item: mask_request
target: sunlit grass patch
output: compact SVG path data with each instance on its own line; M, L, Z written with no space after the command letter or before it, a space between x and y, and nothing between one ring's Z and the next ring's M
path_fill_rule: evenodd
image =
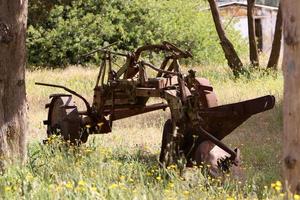
M94 140L85 145L79 147L75 146L71 146L67 143L61 142L58 137L50 139L52 141L45 145L38 143L31 144L28 154L28 162L25 167L15 166L9 167L5 176L0 177L0 190L4 192L0 194L1 198L7 198L18 199L22 197L33 199L58 199L65 198L76 199L80 198L97 199L156 199L160 198L165 199L231 199L250 199L257 198L257 194L253 192L256 186L249 182L244 183L227 178L225 182L220 179L210 177L203 171L205 167L201 167L189 169L182 174L175 164L165 168L158 166L157 155L152 154L146 155L136 152L128 152L117 147L113 147L109 148L101 146L101 142ZM281 194L276 187L282 186L277 181L275 184L265 188L262 194L264 198Z

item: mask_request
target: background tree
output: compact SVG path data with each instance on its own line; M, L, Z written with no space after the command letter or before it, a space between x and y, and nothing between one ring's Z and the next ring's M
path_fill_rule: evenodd
M248 26L249 45L250 58L251 64L254 66L259 66L259 60L257 44L256 40L255 31L255 25L254 16L253 18L254 12L255 0L247 0L247 8Z
M282 11L281 4L279 4L279 5L276 22L274 36L273 40L271 53L269 59L267 66L267 68L272 68L276 70L277 68L279 58L281 49L282 33Z
M9 1L1 1L0 4L0 100L0 151L1 161L3 157L11 157L15 154L22 158L25 154L26 111L25 75L25 65L26 61L25 50L25 40L27 20L27 0L11 0Z
M220 20L220 17L217 5L216 4L215 0L208 0L210 7L213 19L215 24L216 30L218 34L223 51L228 62L228 64L231 69L236 77L242 72L243 66L243 65L235 50L233 45L227 37L223 28L222 24Z
M283 165L284 172L284 176L287 182L287 187L293 192L300 193L300 122L300 86L300 36L300 17L299 13L300 7L300 0L282 0L282 9L284 29L284 56L283 61L284 83L284 103L283 107L284 121L283 149L284 167Z

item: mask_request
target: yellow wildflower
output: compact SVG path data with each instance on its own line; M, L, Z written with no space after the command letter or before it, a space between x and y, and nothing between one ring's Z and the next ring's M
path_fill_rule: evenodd
M86 148L85 153L89 153L93 151L91 149L87 149Z
M155 178L160 181L161 179L161 177L159 176Z
M78 182L79 187L80 186L83 186L87 183L85 181L81 180Z
M97 188L95 187L91 187L91 190L95 192L97 191Z
M227 197L226 200L236 200L232 197Z
M10 186L6 186L5 189L6 193L7 192L11 191L11 187Z
M279 181L276 181L275 185L279 187L283 186L281 185L283 184Z
M26 180L30 182L31 181L32 181L34 177L33 178L32 174L29 173L28 175L27 173Z
M126 177L122 175L118 178L120 178L120 180L124 180L125 178Z
M183 194L187 196L189 195L189 191L185 191L187 190L183 191Z
M152 173L148 172L145 174L148 176L152 176Z
M56 191L60 191L62 188L59 184L56 188Z
M173 188L174 187L174 183L171 183L171 181L168 185L168 187Z
M294 200L300 200L300 195L296 194L294 196Z
M112 189L119 187L118 186L118 185L114 183L110 185L109 188Z
M68 181L65 185L66 188L71 189L73 188L73 186L72 182Z
M173 164L169 166L171 169L176 169L177 167L177 165Z
M275 190L278 192L281 191L281 187L277 186L275 186Z
M280 197L284 197L285 195L285 193L280 193L279 195Z

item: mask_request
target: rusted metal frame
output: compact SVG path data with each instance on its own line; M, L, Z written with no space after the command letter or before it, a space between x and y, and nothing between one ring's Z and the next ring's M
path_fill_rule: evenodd
M169 106L168 105L164 103L157 103L159 104L154 104L143 107L124 108L119 108L114 110L114 114L115 113L112 119L114 121L130 117L151 112L158 110L165 109ZM104 113L108 114L109 112L110 114L110 110L104 110Z
M109 124L111 128L113 124L113 120L115 111L114 107L115 105L115 94L114 96L115 92L114 91L115 87L113 87L115 86L111 87L111 96L112 102L110 114L109 119ZM108 82L111 83L113 83L111 82L115 80L114 79L112 69L112 59L111 54L112 53L108 52L108 57L109 67L109 71Z
M167 47L168 46L161 44L163 45L159 44L161 45L147 45L140 47L134 52L134 57L136 62L138 60L140 56L143 51L156 51L154 50L159 51L171 51L171 49Z
M104 66L106 62L106 54L104 54L102 60L99 71L96 82L95 89L99 84L99 83L102 73Z
M105 54L110 53L110 54L119 56L126 57L129 55L125 53L122 53L118 52L107 50L100 49L96 52L101 52Z
M114 109L115 103L114 89L112 89L112 102L111 109L110 113L109 120L110 127L112 127L114 117L115 113L115 107Z
M86 99L82 96L74 91L64 86L54 84L50 84L37 82L34 84L38 85L52 87L54 87L63 89L68 92L74 95L75 96L76 96L82 100L83 100L84 103L87 109L87 112L91 112L91 110L92 110L90 105Z
M180 53L180 57L185 58L192 57L192 54L188 51L183 51L177 47L173 44L169 42L165 41L162 43L167 46L169 48L179 53Z
M136 94L134 94L138 97L160 97L161 95L161 91L159 89L153 88L147 88L137 87L136 90Z
M180 154L179 149L180 151L180 144L183 138L183 132L180 132L177 128L178 124L180 127L180 122L183 118L184 115L182 103L180 99L177 95L177 90L164 90L162 96L162 98L166 99L168 103L169 108L170 108L172 123L172 132L170 136L170 141L167 142L169 142L167 151L169 151L164 159L167 162L164 164L168 165L174 163L176 163L179 158Z
M161 72L167 74L176 75L180 75L180 73L174 72L163 70L162 70L151 64L144 61L140 61L141 64L149 67L158 72Z
M107 56L109 67L109 77L107 78L112 79L111 74L112 76L112 59L110 51L109 53L108 51Z
M134 54L129 54L127 58L128 60L128 64L125 72L124 73L124 79L128 79L132 78L138 73L139 69L136 65L137 65L137 63L135 59Z
M105 52L104 57L104 61L102 73L101 76L102 74L101 79L101 85L103 86L104 85L104 81L106 72L106 65L107 59L107 55Z
M165 57L164 61L162 63L160 68L161 70L165 70L166 67L171 58L171 56L166 56L168 57ZM161 77L163 73L162 72L158 72L156 76L157 77Z
M100 51L100 52L107 51L106 49L116 44L118 42L114 42L114 43L108 45L100 48L98 49L96 49L88 53L81 55L80 58L89 56Z
M186 51L186 52L181 50L174 45L168 42L163 42L163 44L161 45L146 45L141 47L136 50L132 56L133 56L133 59L131 65L129 65L127 71L125 75L125 78L131 78L135 76L138 72L138 68L135 68L134 66L138 61L142 52L145 51L156 51L154 50L161 51L166 51L171 52L173 53L172 57L177 59L181 58L185 58L192 57L191 53Z
M174 58L173 60L167 69L167 71L171 72L172 71L174 70L174 65L176 64L176 60ZM169 74L164 74L161 76L165 77L169 76Z
M224 105L219 106L210 108L202 109L199 110L199 113L203 116L209 115L212 116L212 115L221 117L225 115L239 116L240 117L249 116L263 112L273 108L275 104L275 97L271 95L267 95L261 97L244 101L236 103Z
M146 45L139 48L135 51L135 58L136 62L138 60L140 56L143 51L165 51L174 52L172 53L180 58L185 58L192 57L191 53L186 51L183 51L177 47L175 45L165 41L161 44L163 45ZM178 54L175 54L176 53Z
M123 75L124 75L130 66L132 62L132 58L129 53L127 57L126 56L126 61L124 65L117 71L117 75L116 78L118 79ZM124 77L125 79L125 76Z
M178 60L174 60L173 62L174 70L178 75L177 75L179 87L181 101L184 103L186 102L186 96L187 98L185 83L182 73L180 71L180 65Z
M146 73L145 66L143 64L139 63L138 62L139 72L139 83L141 86L145 86L145 85L148 80L147 74Z

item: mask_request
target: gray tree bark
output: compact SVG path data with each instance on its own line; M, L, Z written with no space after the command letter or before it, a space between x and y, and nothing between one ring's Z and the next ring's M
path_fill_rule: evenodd
M26 106L25 77L26 54L25 53L26 48L25 43L27 20L27 0L0 0L0 157L1 155L0 164L3 164L3 158L15 159L24 158L26 151L25 137L26 129Z
M227 37L223 28L222 24L220 20L220 17L217 5L216 4L215 0L208 0L210 7L213 19L215 24L216 30L218 34L223 51L228 62L228 64L231 69L236 77L243 71L243 65L235 50L233 45Z
M269 59L267 66L267 68L271 68L272 69L277 70L278 62L280 54L281 49L282 35L282 11L281 4L279 4L279 8L278 10L276 22L274 36L271 53Z
M249 43L250 61L253 66L259 66L259 60L257 44L256 40L255 29L255 23L253 15L255 3L255 0L247 0L247 4L248 4L247 8L248 26Z
M284 72L284 94L283 111L284 117L283 150L283 169L286 186L292 193L300 193L300 17L299 13L300 9L300 0L282 0L282 5L284 41L283 74Z

